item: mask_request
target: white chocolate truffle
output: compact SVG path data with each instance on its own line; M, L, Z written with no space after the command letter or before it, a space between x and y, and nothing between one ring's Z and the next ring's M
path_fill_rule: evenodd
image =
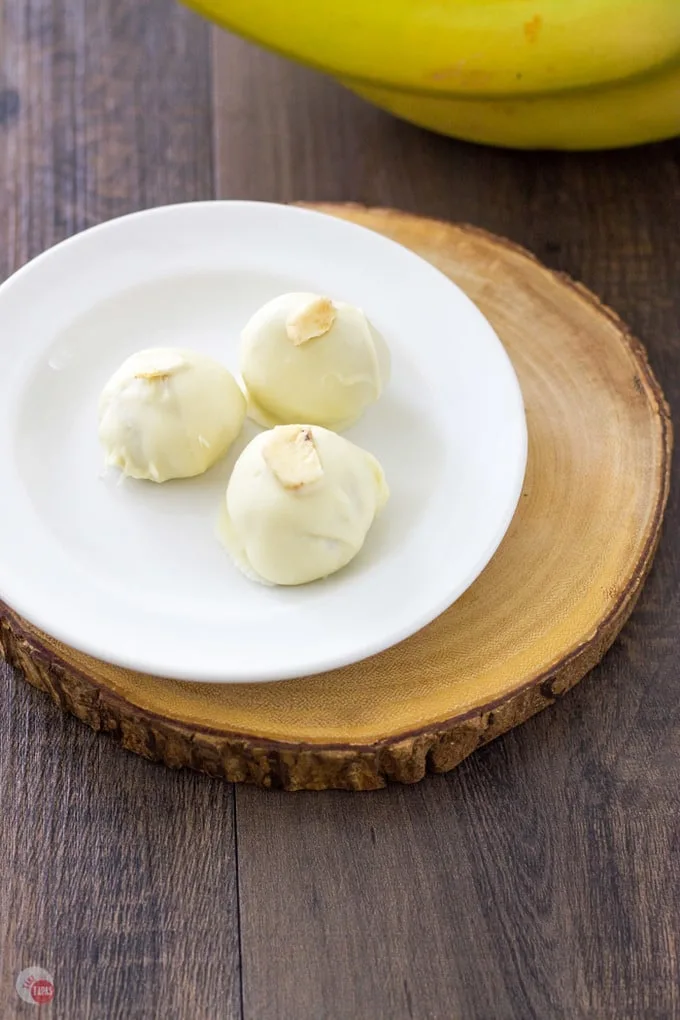
M339 431L354 423L368 406L378 400L389 378L390 358L386 344L359 308L310 293L287 293L267 303L248 322L242 333L241 370L249 401L248 413L256 422L268 426L306 421Z
M375 518L387 501L389 493L382 468L372 455L333 432L317 426L285 425L258 435L243 451L235 466L226 490L226 511L221 528L222 538L237 565L251 578L268 584L299 585L328 576L348 564L358 553Z
M119 467L124 474L134 478L163 482L175 478L185 478L201 474L223 456L242 428L246 409L245 398L234 378L225 367L203 354L181 349L156 348L138 352L127 359L108 381L102 392L99 403L99 437L106 453L106 464Z

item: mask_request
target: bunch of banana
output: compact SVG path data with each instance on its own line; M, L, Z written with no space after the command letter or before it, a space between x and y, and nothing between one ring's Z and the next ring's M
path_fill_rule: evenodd
M680 133L680 0L322 0L184 0L214 21L254 41L339 78L351 89L394 114L435 131L480 142L514 147L574 149L616 147L656 140Z

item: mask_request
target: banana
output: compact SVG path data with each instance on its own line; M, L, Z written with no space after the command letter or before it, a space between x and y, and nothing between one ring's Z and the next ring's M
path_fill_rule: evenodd
M314 0L184 0L213 20L267 47L338 77L351 89L394 114L440 132L494 144L529 147L584 148L624 146L680 133L680 0L429 0L330 0L322 7Z
M401 118L439 133L475 142L512 148L572 150L609 149L662 140L680 134L680 62L643 78L618 84L522 98L464 99L445 97L430 97L376 88L349 86L374 104Z

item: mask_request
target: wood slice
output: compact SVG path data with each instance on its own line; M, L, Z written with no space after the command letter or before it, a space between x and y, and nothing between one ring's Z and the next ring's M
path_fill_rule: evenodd
M390 780L415 783L429 770L449 771L471 752L555 701L601 659L632 611L655 552L668 492L672 437L668 409L641 347L621 321L583 287L548 270L517 246L471 227L449 225L396 212L347 206L321 206L324 211L381 231L425 257L461 286L492 322L513 360L524 393L530 437L528 473L518 512L498 553L473 588L430 626L401 644L366 661L322 675L264 685L213 685L176 682L116 668L64 646L0 606L0 638L7 659L60 705L96 729L113 733L126 748L173 766L187 766L229 779L294 790L332 788L377 789Z

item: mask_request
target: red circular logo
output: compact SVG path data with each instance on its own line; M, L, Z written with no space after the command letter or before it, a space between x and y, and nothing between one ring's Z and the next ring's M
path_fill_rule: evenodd
M51 981L43 979L39 979L30 986L30 993L33 1000L36 1004L45 1004L51 1002L54 996L54 986Z
M16 990L21 999L25 1002L36 1005L48 1004L53 1000L55 992L54 980L51 974L44 968L37 966L32 966L21 971L16 980Z

